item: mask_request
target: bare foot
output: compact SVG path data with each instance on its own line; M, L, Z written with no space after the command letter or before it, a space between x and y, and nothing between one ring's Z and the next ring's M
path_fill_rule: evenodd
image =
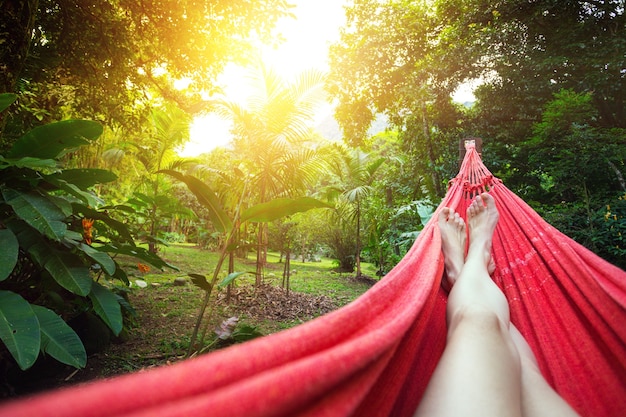
M438 213L438 223L442 241L442 249L444 256L444 262L449 284L453 285L458 278L465 261L466 227L464 220L451 208L445 207Z
M496 207L494 198L487 193L483 193L475 198L468 208L467 213L470 235L470 251L475 250L481 252L490 275L495 269L495 264L491 256L492 240L493 236L499 217L499 213Z

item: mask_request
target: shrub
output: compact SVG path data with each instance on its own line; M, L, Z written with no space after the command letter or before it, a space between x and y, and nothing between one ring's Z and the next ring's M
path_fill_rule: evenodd
M0 308L0 339L22 370L32 366L41 352L72 366L85 367L86 353L81 339L67 323L85 312L101 319L116 336L121 332L124 324L121 307L126 301L109 289L114 281L128 286L128 278L113 257L118 254L130 255L160 268L167 265L160 258L135 245L133 237L126 225L110 217L108 213L115 211L115 207L108 207L89 189L94 185L115 180L116 176L109 171L97 169L64 169L58 160L64 155L97 139L103 131L98 123L82 120L67 120L38 127L19 138L5 156L0 155ZM12 94L0 94L0 111L6 109L17 97ZM0 361L9 360L4 353L0 350Z

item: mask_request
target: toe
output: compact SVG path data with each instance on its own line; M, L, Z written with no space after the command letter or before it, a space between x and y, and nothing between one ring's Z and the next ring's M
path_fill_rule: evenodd
M451 221L455 221L455 220L458 215L453 209L450 209L449 211L449 215L448 220Z
M449 216L450 209L448 207L444 207L438 214L438 220L442 222L446 222L448 220Z

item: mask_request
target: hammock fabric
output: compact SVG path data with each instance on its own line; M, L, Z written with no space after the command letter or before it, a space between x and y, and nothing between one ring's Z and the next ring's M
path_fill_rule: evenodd
M440 285L444 274L440 237L434 215L403 260L383 279L356 301L332 313L292 329L174 365L17 400L0 406L0 416L23 417L151 416L412 416L445 346L446 333L445 314L447 295ZM474 195L488 189L495 198L501 215L494 239L494 255L497 266L493 279L502 288L510 303L512 321L529 342L549 383L583 416L609 417L626 416L626 273L596 256L549 225L487 170L473 146L469 145L458 176L450 182L450 188L441 206L450 206L463 213Z

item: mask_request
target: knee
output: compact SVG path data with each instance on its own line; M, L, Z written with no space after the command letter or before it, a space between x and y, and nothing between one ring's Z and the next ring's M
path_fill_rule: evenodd
M448 318L448 333L450 334L454 332L460 327L482 332L501 334L503 337L508 336L508 324L503 322L501 318L492 310L479 304L467 304L450 312Z

